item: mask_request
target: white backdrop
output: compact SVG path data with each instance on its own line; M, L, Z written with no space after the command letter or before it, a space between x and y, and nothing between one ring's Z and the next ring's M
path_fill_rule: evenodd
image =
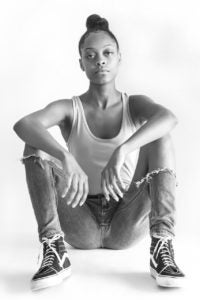
M17 120L27 114L43 107L52 101L63 98L70 98L83 92L87 89L88 83L84 73L80 70L78 60L78 42L80 37L85 31L85 21L88 15L96 13L108 19L112 30L119 40L122 53L122 63L120 73L117 80L117 88L130 94L144 94L171 109L178 117L179 123L172 133L174 140L177 158L177 173L179 185L177 189L177 234L183 234L191 232L196 235L200 232L199 219L200 210L199 185L199 155L200 151L199 132L199 113L200 105L198 80L200 76L200 23L198 1L170 0L125 0L121 1L97 0L86 0L82 1L74 0L8 0L0 3L0 78L1 124L0 128L1 146L1 186L0 229L2 234L35 234L37 229L25 181L24 166L19 162L23 149L23 143L15 134L12 127ZM52 133L63 143L57 129L53 129Z

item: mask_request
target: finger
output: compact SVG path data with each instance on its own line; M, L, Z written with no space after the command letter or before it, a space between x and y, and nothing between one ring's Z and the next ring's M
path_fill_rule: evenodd
M109 201L110 200L109 193L106 187L106 183L104 178L102 174L101 183L102 191L105 196L106 200Z
M89 190L88 185L87 181L86 183L85 181L83 185L84 192L82 198L80 200L79 205L82 206L85 202L87 198Z
M120 190L121 188L122 192L125 192L126 190L126 188L122 180L118 170L115 169L114 172L114 176L118 185L120 185Z
M72 182L73 176L71 175L67 176L65 176L66 178L66 184L62 193L61 197L64 198L65 197L67 193L70 188Z
M119 186L119 183L113 170L111 170L112 174L112 181L111 183L116 193L121 197L123 197L123 190L122 192Z
M71 190L69 194L69 199L68 197L67 204L69 205L71 204L73 200L75 195L76 195L78 186L78 176L76 175L74 175L72 181L71 187L70 191Z
M78 186L77 192L72 202L72 207L74 208L78 205L81 198L82 198L83 192L83 182L79 177Z
M107 169L105 173L106 179L106 186L109 192L113 198L117 201L119 201L118 197L115 193L114 189L113 189L112 185L111 181L112 183L112 177L111 180L110 181L110 177ZM112 174L110 175L112 176Z
M122 198L123 197L123 193L122 192L118 186L116 182L116 178L115 176L112 182L112 184L113 188L118 195Z

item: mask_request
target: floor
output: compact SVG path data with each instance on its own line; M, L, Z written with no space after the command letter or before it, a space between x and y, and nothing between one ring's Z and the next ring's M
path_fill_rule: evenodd
M68 250L72 266L72 276L64 281L61 285L40 291L35 292L31 292L29 286L29 282L32 275L37 269L37 257L41 246L35 236L15 234L13 237L1 237L0 284L0 298L5 299L20 298L20 300L27 299L55 299L55 297L63 297L63 299L79 299L83 300L98 299L144 299L170 299L189 299L192 295L192 299L200 299L199 280L199 266L200 240L195 237L186 237L180 236L174 241L175 255L177 263L187 275L187 279L184 287L173 289L160 288L156 286L155 280L149 275L149 246L150 240L148 237L140 242L132 248L124 250L109 250L105 249L85 250L74 249L69 246Z

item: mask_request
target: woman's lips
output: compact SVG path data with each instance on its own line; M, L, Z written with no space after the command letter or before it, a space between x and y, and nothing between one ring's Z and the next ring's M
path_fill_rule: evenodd
M110 72L108 71L110 70L101 69L99 70L98 70L94 73L98 74L102 74Z

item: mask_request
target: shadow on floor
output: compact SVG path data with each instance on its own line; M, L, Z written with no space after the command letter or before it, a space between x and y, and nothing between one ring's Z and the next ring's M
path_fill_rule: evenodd
M156 282L154 278L151 276L149 272L136 272L122 273L118 273L114 272L110 274L109 273L108 277L113 276L111 277L115 277L115 281L117 279L122 285L122 283L128 285L135 290L148 292L149 293L153 292L154 293L160 291L160 292L167 291L173 291L176 289L170 289L162 287L158 287Z
M99 277L99 281L101 276L103 280L109 281L110 279L111 284L114 280L115 284L126 285L135 290L153 293L158 292L167 291L169 292L175 289L162 288L157 286L155 280L150 276L148 272L131 272L127 273L123 272L122 273L116 272L95 272L95 274L91 274L89 271L90 274L86 273L88 277L93 276ZM18 273L4 272L4 274L1 279L0 279L4 286L7 291L12 294L18 294L31 293L30 288L30 280L32 274L28 273ZM64 280L63 284L66 284ZM101 285L102 287L102 282Z

